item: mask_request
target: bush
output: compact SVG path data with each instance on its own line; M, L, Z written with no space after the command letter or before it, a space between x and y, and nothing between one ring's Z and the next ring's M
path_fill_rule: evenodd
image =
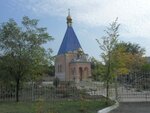
M57 88L60 82L59 78L56 77L53 82L53 85Z

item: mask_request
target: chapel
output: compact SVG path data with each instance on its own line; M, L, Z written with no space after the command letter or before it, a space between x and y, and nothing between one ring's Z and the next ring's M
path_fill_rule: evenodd
M89 60L88 59L88 54L84 53L84 52L78 39L76 35L72 26L72 19L70 13L70 11L68 11L68 15L66 19L67 19L67 29L62 42L59 49L57 56L56 54L55 65L55 77L59 78L60 81L73 81L77 82L81 81L86 80L91 76L91 64Z

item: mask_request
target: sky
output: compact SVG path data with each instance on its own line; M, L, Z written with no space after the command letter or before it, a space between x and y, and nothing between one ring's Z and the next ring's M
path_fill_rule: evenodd
M101 37L105 35L104 31L109 24L112 23L118 16L118 22L120 25L119 32L120 36L119 37L119 41L122 41L136 43L138 44L146 50L146 56L150 56L150 0L0 0L0 23L7 22L9 18L13 18L17 22L20 24L23 16L27 16L33 19L39 19L39 26L43 27L47 27L48 32L55 40L44 45L47 48L53 48L53 55L57 55L60 46L64 36L67 28L66 19L68 13L68 9L70 9L71 16L73 20L73 26L74 30L83 49L85 53L88 53L90 57L95 57L96 59L100 59L100 55L102 51L100 50L96 40L97 39L101 40Z

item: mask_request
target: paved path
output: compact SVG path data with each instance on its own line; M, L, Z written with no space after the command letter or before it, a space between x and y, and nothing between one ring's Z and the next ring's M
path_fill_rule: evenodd
M150 102L123 102L125 103L120 103L119 107L116 109L108 113L150 113Z

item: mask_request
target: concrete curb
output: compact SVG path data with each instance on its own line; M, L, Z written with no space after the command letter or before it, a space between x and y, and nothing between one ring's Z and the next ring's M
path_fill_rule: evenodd
M113 110L113 109L117 109L115 108L119 107L119 104L116 100L116 103L114 105L110 106L98 111L97 113L107 113Z

